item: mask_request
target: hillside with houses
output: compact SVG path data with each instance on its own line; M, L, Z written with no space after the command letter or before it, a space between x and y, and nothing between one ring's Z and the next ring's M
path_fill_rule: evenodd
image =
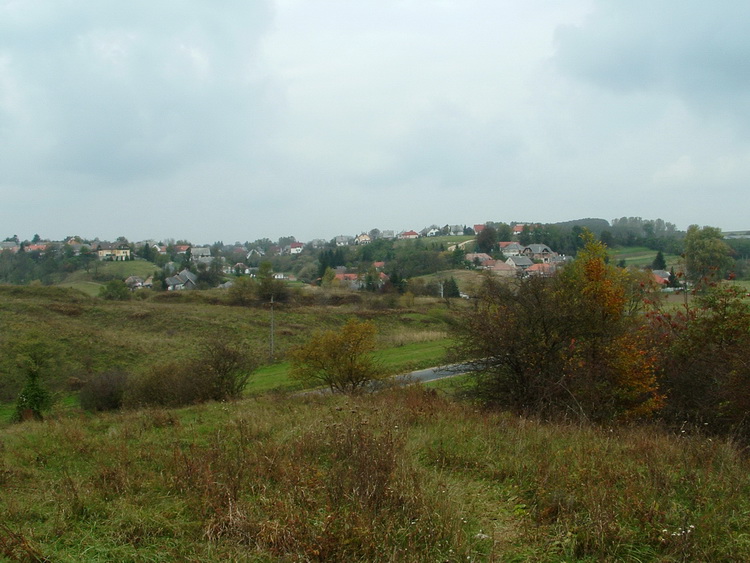
M228 289L239 276L256 276L262 263L268 263L274 279L305 284L333 284L354 289L377 291L403 291L408 280L458 270L488 272L501 277L551 276L575 257L583 230L589 229L615 253L630 249L640 249L643 255L654 257L637 266L654 271L654 279L663 286L673 285L683 266L678 261L685 233L661 219L622 218L613 220L585 219L557 224L488 222L474 225L430 225L419 230L409 229L400 231L373 229L354 234L301 241L290 235L275 241L265 238L249 242L196 244L186 240L152 240L130 241L123 236L114 241L73 237L57 241L44 239L37 234L30 241L11 236L0 242L0 282L18 284L37 282L48 285L79 279L84 271L94 283L110 281L112 275L102 265L109 263L133 263L132 273L123 264L121 280L132 291L147 289L173 291L218 288ZM724 241L731 249L733 274L740 277L747 276L750 239L748 232L725 233ZM412 283L411 291L440 293L438 285ZM623 259L621 266L633 266ZM671 257L669 265L663 256Z

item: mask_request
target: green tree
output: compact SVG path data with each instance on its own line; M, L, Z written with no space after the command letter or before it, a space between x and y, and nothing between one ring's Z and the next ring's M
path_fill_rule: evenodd
M325 385L333 392L349 393L359 391L369 383L384 378L379 363L372 355L375 347L376 328L374 324L368 321L362 322L351 320L339 330L331 330L314 335L307 343L293 350L290 354L292 378L309 385Z
M730 255L731 249L724 240L720 228L705 226L691 225L688 229L684 242L684 260L687 279L693 282L697 287L702 288L715 281L724 278L732 262Z
M660 407L661 396L657 392L655 360L649 342L643 337L641 315L633 315L629 297L634 292L631 286L640 282L630 279L629 274L606 263L606 247L584 230L584 244L575 261L553 278L533 277L509 282L486 276L480 289L476 308L464 314L463 321L454 325L457 344L454 350L456 359L470 358L468 369L474 376L478 396L486 402L519 412L545 416L575 416L599 421L648 415Z
M531 229L528 224L522 226L522 230L518 237L519 243L523 246L527 246L532 242Z
M478 252L491 253L495 251L498 240L497 232L495 228L489 225L476 235L476 248Z
M608 247L610 248L614 246L614 238L611 232L607 230L600 232L600 241Z
M183 255L181 262L181 269L191 269L193 264L191 247L188 247Z
M460 293L458 285L455 279L452 277L443 282L443 298L456 298L460 297Z
M656 255L652 262L651 266L653 270L665 270L667 265L663 254L661 250L659 250Z
M335 280L335 275L336 275L335 271L331 268L327 267L324 272L321 278L321 286L326 288L332 286Z
M288 290L284 280L275 279L272 264L266 261L260 264L259 270L257 275L258 283L258 297L264 301L273 301L278 302L285 301L288 297Z
M52 361L52 355L48 346L41 340L32 338L22 346L21 352L16 358L17 367L25 374L26 382L17 398L15 410L12 419L17 422L30 419L42 420L44 411L48 411L52 404L52 395L40 384L40 379L44 372L47 371Z
M99 297L108 300L129 300L131 297L131 292L123 280L110 280L100 288Z
M505 223L497 223L492 225L495 228L498 241L511 241L513 236L512 228L509 224Z

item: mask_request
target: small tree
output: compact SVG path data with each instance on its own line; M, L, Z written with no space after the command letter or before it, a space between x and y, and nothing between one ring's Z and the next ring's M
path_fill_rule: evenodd
M546 416L573 416L600 421L649 415L661 406L661 397L657 391L655 359L641 329L640 316L632 314L629 297L633 281L628 274L607 264L605 247L588 232L583 233L584 246L573 263L552 278L534 277L507 282L486 276L479 291L476 307L464 313L463 321L454 325L457 361L468 358L467 371L474 372L478 397L485 402L522 413Z
M331 267L327 267L324 272L323 276L321 278L321 287L330 287L334 284L335 278L335 272Z
M40 383L40 378L51 362L51 353L43 342L34 340L27 343L21 353L16 357L16 363L26 376L26 383L17 398L15 411L12 420L18 422L31 418L38 420L42 420L44 412L52 406L52 396Z
M261 262L257 276L258 282L258 297L265 302L272 301L279 302L284 301L288 298L289 294L286 284L283 280L275 279L272 264L269 262Z
M290 353L292 368L292 378L309 385L326 385L334 392L351 393L362 389L366 384L383 378L379 363L372 356L376 331L374 324L368 321L362 322L352 320L339 330L331 330L314 335L307 343L297 348Z
M458 285L455 279L451 277L443 283L443 298L455 298L460 297L460 293Z
M659 250L656 255L651 265L653 270L666 270L666 262L663 254L661 250Z
M237 345L233 345L217 338L204 343L201 349L201 357L194 362L194 373L209 382L211 390L209 398L217 401L240 398L252 373L258 365L256 359L257 355L251 355L247 353Z
M111 280L101 287L99 293L99 297L108 300L128 300L131 296L131 292L123 280Z

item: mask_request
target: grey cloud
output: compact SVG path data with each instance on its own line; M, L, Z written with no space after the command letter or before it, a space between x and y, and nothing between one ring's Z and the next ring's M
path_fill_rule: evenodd
M523 149L523 140L518 134L514 125L507 121L496 118L478 119L449 104L440 104L416 116L410 130L391 145L392 165L384 170L384 176L376 175L375 182L397 184L414 181L424 181L439 189L476 189L490 185L496 185L509 177L509 169L514 168Z
M592 13L581 26L563 28L558 31L556 61L561 69L570 75L616 92L657 92L678 96L697 110L719 114L733 111L726 105L740 103L744 112L747 107L746 93L750 82L750 36L747 32L747 23L750 19L750 3L743 1L714 2L674 0L661 1L631 0L624 2L600 0Z
M258 64L259 41L269 27L272 15L268 2L226 2L206 4L195 2L98 2L93 5L76 2L47 2L34 3L31 16L8 3L0 28L0 88L6 87L5 97L0 89L0 122L11 134L5 138L25 138L26 144L2 147L5 154L18 154L17 161L49 168L50 175L63 172L104 176L115 181L173 171L183 159L252 157L274 112L273 85ZM16 103L2 103L13 86ZM14 175L6 159L6 175Z

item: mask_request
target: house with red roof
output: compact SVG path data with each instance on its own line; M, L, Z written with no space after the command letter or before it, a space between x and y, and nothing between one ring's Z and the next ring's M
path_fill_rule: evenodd
M416 231L410 230L409 231L405 231L399 234L398 237L400 239L419 239L419 235Z

